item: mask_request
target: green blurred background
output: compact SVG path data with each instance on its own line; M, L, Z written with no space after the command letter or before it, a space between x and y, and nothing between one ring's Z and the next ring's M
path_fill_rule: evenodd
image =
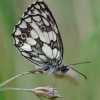
M60 100L100 100L100 0L45 0L52 12L56 20L61 33L62 38L64 47L64 57L63 61L68 64L79 62L90 61L93 63L89 64L78 65L74 68L83 73L88 77L88 80L85 80L81 75L77 75L80 81L80 85L78 87L67 79L57 79L57 82L56 87L59 92L62 96L63 98ZM20 73L34 69L35 69L34 65L19 54L14 45L13 40L11 35L14 27L17 22L18 22L20 17L26 9L34 0L0 0L0 83ZM34 88L40 86L53 86L53 77L50 75L43 75L39 74L37 75L26 75L19 78L6 85L5 87L11 87L30 88ZM0 100L41 100L33 94L32 93L16 91L3 91L5 92L0 92Z

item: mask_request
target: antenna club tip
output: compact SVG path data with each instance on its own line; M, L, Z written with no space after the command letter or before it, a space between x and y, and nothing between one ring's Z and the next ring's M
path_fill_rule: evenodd
M86 81L87 79L87 77L85 76Z

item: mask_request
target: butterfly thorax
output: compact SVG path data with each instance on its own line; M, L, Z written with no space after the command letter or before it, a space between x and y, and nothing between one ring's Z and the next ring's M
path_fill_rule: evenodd
M60 64L58 63L56 59L52 59L47 62L45 62L45 66L46 66L44 70L45 71L49 73L50 74L55 72L59 72L63 73L67 72L70 68L62 63Z

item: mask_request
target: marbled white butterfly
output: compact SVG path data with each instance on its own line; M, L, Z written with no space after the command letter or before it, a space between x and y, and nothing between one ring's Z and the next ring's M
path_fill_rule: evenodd
M50 10L47 5L43 0L37 0L37 1L31 4L24 13L21 17L19 23L15 26L14 31L12 35L14 39L15 45L22 55L23 56L30 61L36 65L40 66L40 67L45 69L43 70L49 73L52 73L58 71L64 73L68 71L71 67L67 66L62 63L63 55L63 46L62 41L58 27L54 18L51 11Z

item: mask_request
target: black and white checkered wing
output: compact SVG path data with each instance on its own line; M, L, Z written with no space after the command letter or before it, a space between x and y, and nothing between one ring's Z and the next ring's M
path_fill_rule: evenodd
M40 66L43 67L45 62L48 62L48 60L53 59L55 59L60 64L62 62L63 54L63 46L59 30L56 23L55 19L54 19L52 14L45 2L42 0L38 0L29 6L20 19L19 23L15 26L15 31L14 29L13 35L12 33L15 43L15 45L22 55L29 60L35 64Z

